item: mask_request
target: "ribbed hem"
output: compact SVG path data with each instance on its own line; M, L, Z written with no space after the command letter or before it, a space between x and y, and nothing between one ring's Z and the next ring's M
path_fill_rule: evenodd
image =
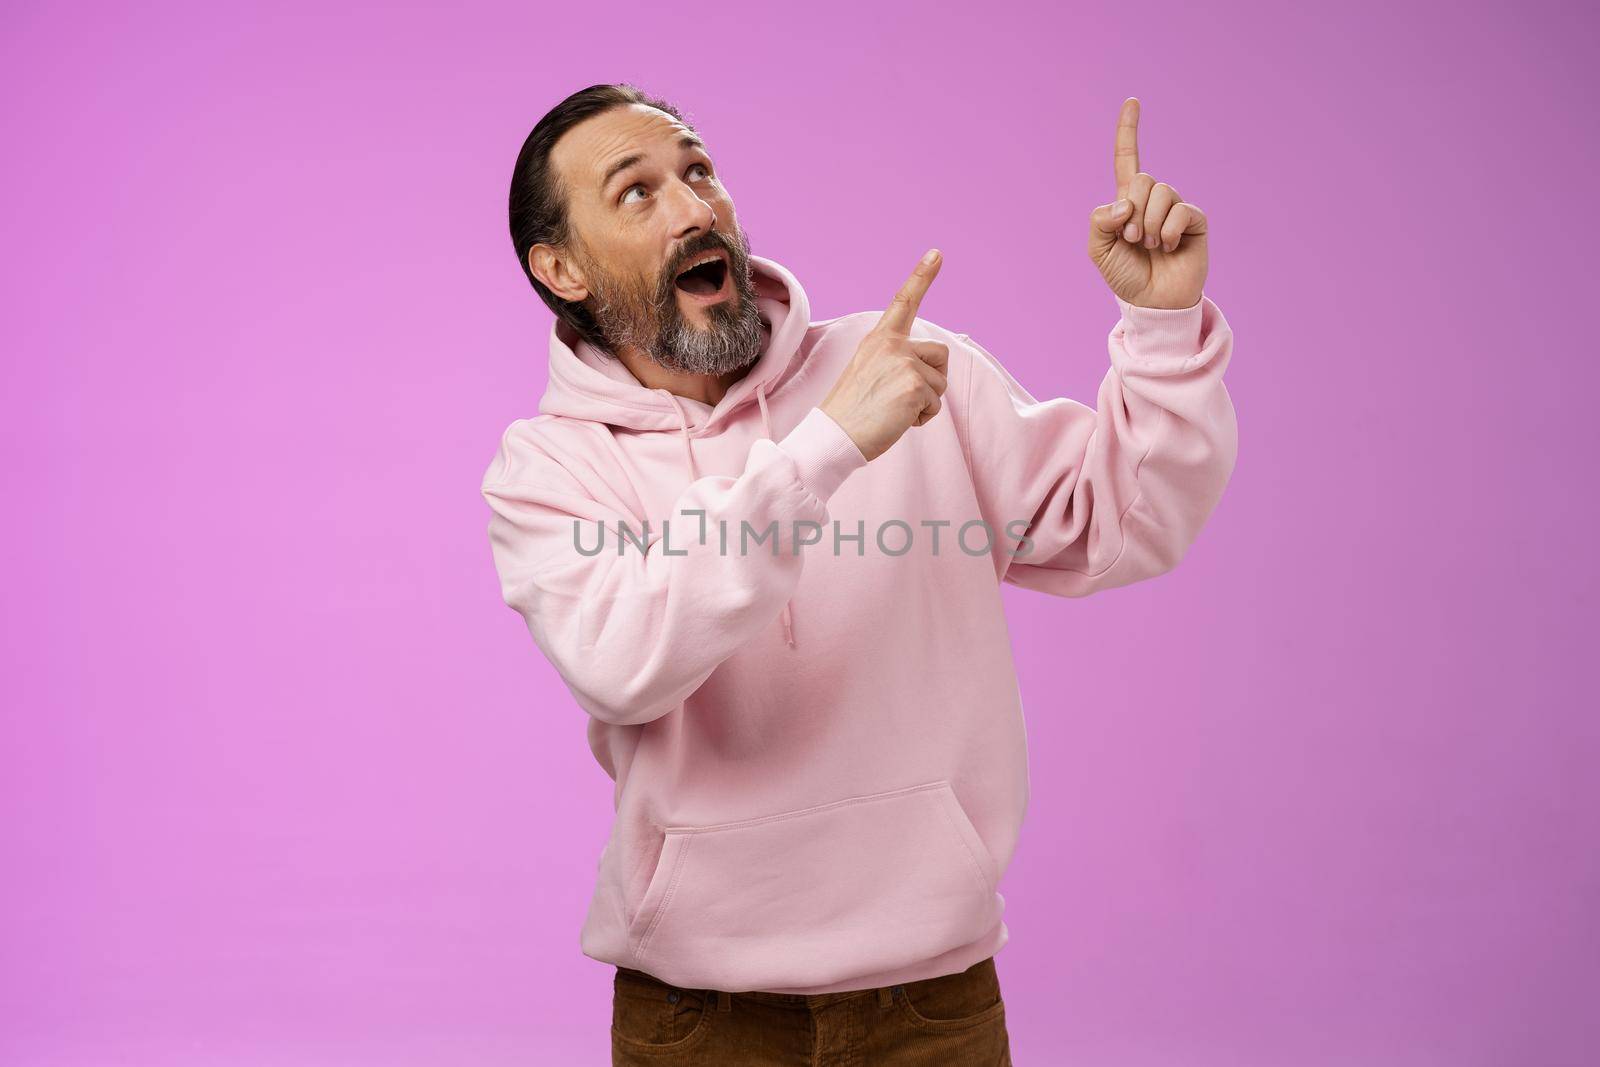
M814 407L790 433L776 444L793 459L799 469L799 479L806 489L825 503L851 472L866 464L867 460L845 430L819 407Z
M1205 299L1204 295L1192 307L1180 309L1137 307L1117 297L1126 348L1135 360L1166 361L1176 357L1180 360L1194 355L1199 351Z

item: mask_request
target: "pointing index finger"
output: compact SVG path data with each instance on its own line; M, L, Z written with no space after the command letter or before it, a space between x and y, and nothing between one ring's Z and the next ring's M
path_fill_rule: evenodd
M1114 164L1118 199L1126 197L1130 184L1139 171L1137 132L1140 110L1139 100L1135 97L1129 97L1123 103L1119 115L1115 141Z
M923 298L942 265L942 253L937 249L930 249L917 266L886 309L876 325L876 329L905 335L909 333Z

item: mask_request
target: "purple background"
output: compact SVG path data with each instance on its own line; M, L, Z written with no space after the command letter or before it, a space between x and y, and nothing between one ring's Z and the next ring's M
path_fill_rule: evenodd
M1016 1060L1023 1065L1572 1065L1595 1062L1600 890L1592 640L1594 603L1594 23L1574 5L1214 5L1156 1L1072 13L1052 4L910 5L453 5L449 13L309 5L60 8L13 3L0 18L6 230L0 442L7 516L0 744L0 1062L22 1065L479 1065L607 1063L611 968L581 956L577 939L610 817L610 783L585 748L584 717L497 592L478 484L507 423L536 410L551 318L518 272L504 217L515 150L537 117L573 88L627 78L679 102L708 139L757 251L794 269L820 318L883 305L928 245L947 255L923 315L982 340L1035 394L1094 399L1115 306L1082 250L1088 209L1112 198L1111 141L1119 101L1141 96L1143 165L1211 214L1213 296L1237 332L1229 383L1241 420L1241 459L1221 506L1178 572L1079 602L1007 589L1031 739L1033 797L1018 856L1002 885L1012 939L998 957Z

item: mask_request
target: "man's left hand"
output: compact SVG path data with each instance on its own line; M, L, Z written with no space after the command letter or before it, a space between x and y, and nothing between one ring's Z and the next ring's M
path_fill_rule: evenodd
M1114 168L1117 185L1117 201L1095 208L1090 217L1088 252L1115 295L1133 305L1156 308L1190 308L1199 301L1207 272L1207 221L1201 209L1182 200L1174 188L1139 170L1137 136L1140 107L1138 98L1129 98L1122 104L1115 141Z

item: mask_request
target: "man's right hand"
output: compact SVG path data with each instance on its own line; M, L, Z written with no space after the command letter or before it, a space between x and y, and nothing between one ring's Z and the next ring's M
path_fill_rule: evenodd
M924 425L939 412L947 382L948 346L942 342L908 337L922 299L942 265L942 255L934 248L924 257L856 351L820 407L846 431L869 462L893 445L910 427Z

